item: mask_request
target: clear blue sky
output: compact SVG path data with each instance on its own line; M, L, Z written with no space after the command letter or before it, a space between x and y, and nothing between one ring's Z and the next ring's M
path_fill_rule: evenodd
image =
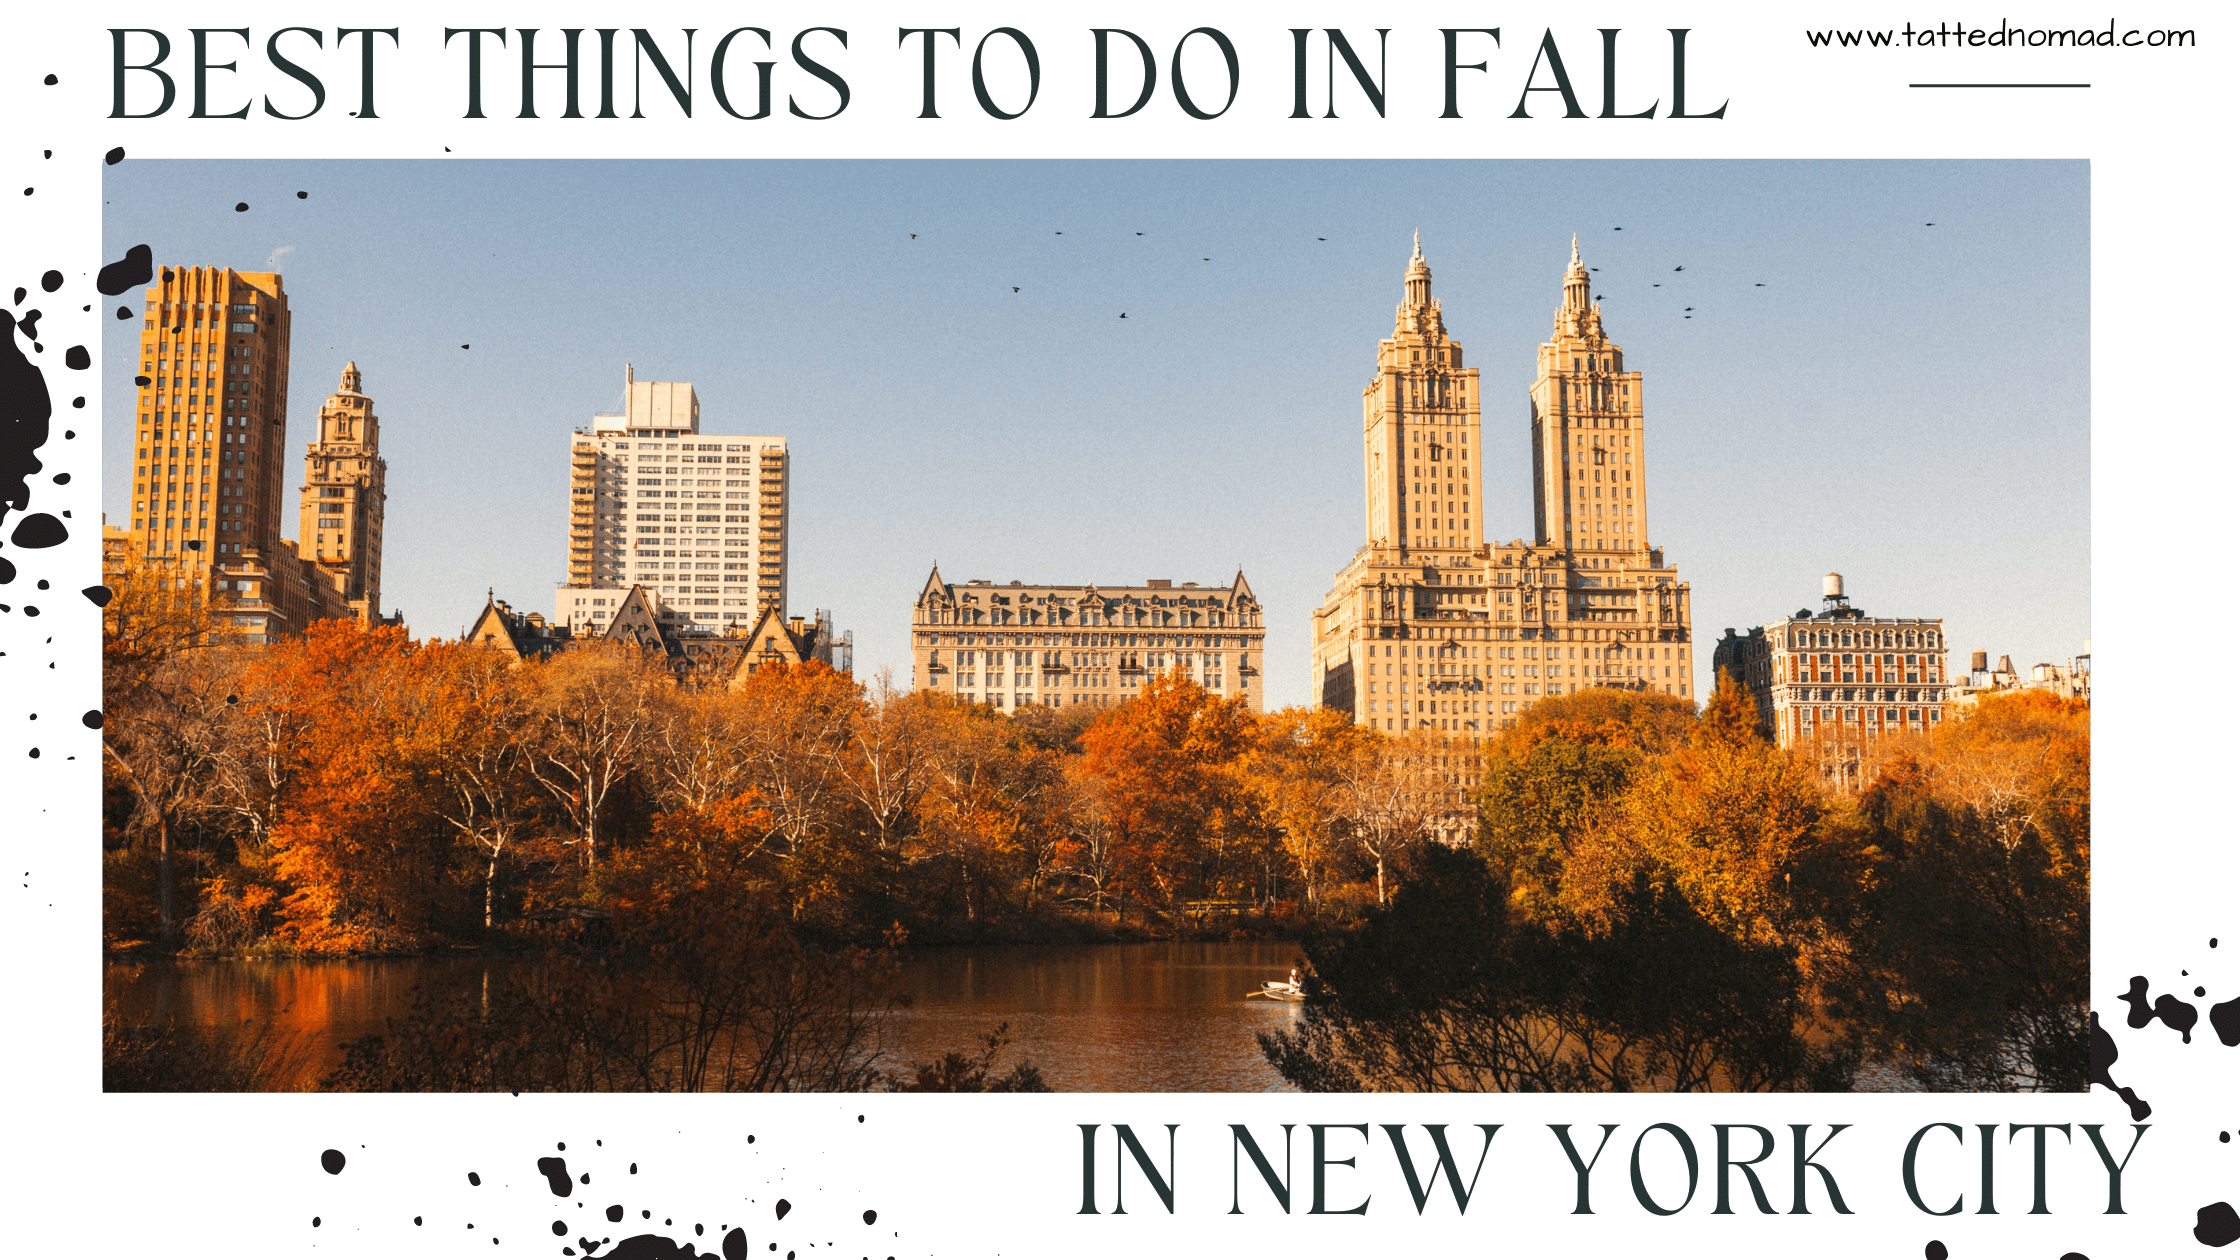
M1653 540L1693 586L1700 686L1718 635L1817 604L1820 573L1837 569L1870 614L1946 617L1959 667L1974 646L2026 665L2084 651L2088 620L2088 166L2082 162L1237 162L326 162L129 160L107 172L105 257L146 241L159 262L282 271L294 314L289 475L345 360L356 360L382 419L389 478L384 594L418 635L455 636L492 587L519 608L547 611L566 567L567 432L618 404L625 361L643 378L694 382L708 430L785 434L795 453L792 599L856 631L858 673L906 669L909 603L936 558L950 580L1226 583L1241 564L1268 611L1269 703L1308 699L1308 617L1362 539L1359 408L1418 227L1448 322L1486 382L1486 522L1499 541L1531 534L1526 392L1576 230L1612 335L1645 379ZM112 323L104 392L112 420L130 409L134 323ZM129 426L106 425L104 506L118 520L129 497Z

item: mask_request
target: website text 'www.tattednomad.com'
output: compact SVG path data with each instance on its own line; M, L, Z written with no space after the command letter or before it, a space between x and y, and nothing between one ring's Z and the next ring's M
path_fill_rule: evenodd
M2162 47L2196 47L2194 30L2152 29L2118 30L2112 18L2105 27L2064 29L2014 27L2002 19L1997 29L1941 23L1932 28L1908 25L1894 29L1821 29L1804 31L1809 45L1815 47L1926 48L2002 47L2009 48Z

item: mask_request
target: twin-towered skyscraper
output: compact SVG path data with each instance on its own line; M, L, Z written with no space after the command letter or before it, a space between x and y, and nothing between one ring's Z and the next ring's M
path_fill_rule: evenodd
M1429 729L1476 738L1499 729L1538 699L1598 684L1690 696L1689 589L1649 541L1643 383L1606 335L1575 240L1551 339L1542 345L1528 394L1535 539L1488 546L1483 537L1484 439L1479 371L1464 364L1463 345L1449 335L1419 238L1406 272L1392 336L1379 343L1376 377L1363 390L1363 464L1367 538L1315 615L1312 653L1316 699L1381 730Z

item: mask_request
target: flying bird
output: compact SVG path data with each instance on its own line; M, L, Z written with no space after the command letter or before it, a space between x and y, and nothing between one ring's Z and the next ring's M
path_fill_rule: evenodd
M1119 318L1125 319L1127 316L1125 312L1119 314Z
M1210 258L1202 258L1202 261L1210 261Z
M1924 223L1924 226L1935 226L1935 222Z
M1135 235L1142 236L1146 234L1142 232L1136 232Z
M1684 308L1685 311L1693 311L1693 306Z
M1613 227L1612 231L1613 230L1623 230L1622 227Z
M1653 284L1652 287L1661 287L1661 283L1657 284Z
M469 344L465 343L462 343L461 348L462 350L466 350L470 348Z
M1012 292L1017 293L1021 291L1018 286L1012 286Z
M1677 266L1673 269L1676 272L1684 271L1684 266Z
M910 239L917 239L919 234L912 233L908 235Z
M1062 235L1062 231L1057 231L1053 234Z
M1326 241L1327 238L1318 237L1317 240L1320 241Z
M1759 282L1754 285L1754 287L1766 287L1762 282Z

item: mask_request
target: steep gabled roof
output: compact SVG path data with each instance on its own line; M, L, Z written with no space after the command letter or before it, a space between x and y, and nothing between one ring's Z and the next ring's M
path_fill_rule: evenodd
M604 638L631 644L646 650L658 650L666 656L677 656L683 650L660 617L657 605L651 593L641 585L633 585L608 625Z
M729 685L735 688L742 685L753 670L765 664L799 665L813 658L819 633L817 623L804 623L804 632L797 634L773 605L765 605L750 630L742 637L742 650L733 665Z
M492 590L488 595L485 606L465 635L463 641L482 645L503 653L516 662L530 658L544 659L566 647L573 638L564 628L539 626L495 599Z
M1252 591L1240 567L1232 586L1232 599L1249 601L1257 605L1257 600Z
M946 600L951 599L951 593L948 586L940 576L937 563L933 567L916 601L922 605L928 597L937 595Z

